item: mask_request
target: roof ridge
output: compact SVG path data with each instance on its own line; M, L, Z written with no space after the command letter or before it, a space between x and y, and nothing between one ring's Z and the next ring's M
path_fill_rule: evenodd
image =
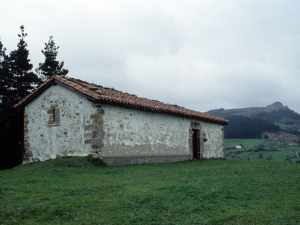
M197 119L205 121L219 124L224 125L228 124L229 121L222 118L215 117L205 113L194 110L187 109L181 106L174 104L163 103L163 102L157 100L153 100L124 92L111 88L105 87L77 79L69 77L57 75L53 75L52 77L38 87L31 93L14 106L16 108L20 108L24 106L30 102L38 95L51 86L56 83L61 83L64 85L68 86L83 95L87 96L91 101L101 102L109 104L119 105L125 107L136 108L148 111L164 113Z

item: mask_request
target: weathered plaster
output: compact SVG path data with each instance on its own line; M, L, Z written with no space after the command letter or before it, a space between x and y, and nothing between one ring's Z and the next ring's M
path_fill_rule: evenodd
M184 118L162 114L147 112L107 105L102 105L105 112L103 117L104 123L104 130L106 134L104 137L104 147L102 153L102 157L114 157L118 156L122 157L131 156L153 156L176 155L190 155L188 142L189 136L188 129L189 131L189 121Z
M64 156L84 156L89 154L92 150L92 144L86 144L85 142L87 138L91 138L92 129L86 130L86 125L92 125L93 123L92 115L96 113L97 109L92 107L92 103L82 96L58 85L49 88L39 96L32 102L25 107L25 120L27 124L27 129L24 130L25 138L28 148L25 147L25 161L43 160ZM53 120L53 108L60 109L56 114L56 121Z
M64 87L57 85L49 88L25 107L24 122L24 136L25 154L24 161L44 160L64 156L84 156L92 154L96 157L102 157L109 165L156 162L166 162L186 160L193 157L192 143L191 141L192 129L199 129L200 155L201 158L217 158L224 157L224 135L223 126L181 117L126 108L104 104L96 104L89 101L83 96Z
M201 130L203 137L203 139L206 139L206 141L203 141L203 147L204 149L203 154L203 158L223 158L225 157L224 138L224 128L222 125L212 124L205 122L201 122Z

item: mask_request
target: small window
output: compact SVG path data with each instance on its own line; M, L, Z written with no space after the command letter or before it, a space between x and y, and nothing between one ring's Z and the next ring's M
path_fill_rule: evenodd
M49 118L47 126L59 126L60 124L60 113L59 108L52 108L54 109L50 109L48 112L49 114Z
M57 121L56 120L56 108L54 108L53 111L53 122Z

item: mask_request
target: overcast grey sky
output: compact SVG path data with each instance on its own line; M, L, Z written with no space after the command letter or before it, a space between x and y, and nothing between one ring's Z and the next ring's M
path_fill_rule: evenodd
M26 39L30 53L29 57L35 68L45 59L41 51L51 35L59 47L58 60L65 60L65 68L69 70L69 76L140 96L200 111L221 108L227 109L269 105L277 100L300 114L299 98L300 94L300 1L296 0L187 0L183 1L151 0L128 0L124 1L106 0L0 0L0 38L8 53L16 48L21 25L25 25Z

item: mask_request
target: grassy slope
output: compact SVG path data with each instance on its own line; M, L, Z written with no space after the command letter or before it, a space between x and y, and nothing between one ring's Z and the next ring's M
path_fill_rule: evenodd
M226 139L225 142L225 147L228 147L237 145L242 144L246 146L249 146L250 147L259 145L262 142L261 139Z
M299 153L299 146L291 146L277 147L276 145L277 151L270 151L248 152L243 152L239 154L227 154L231 152L234 153L240 151L245 151L249 150L247 148L250 147L250 148L258 145L261 144L261 139L226 139L225 142L225 148L228 147L237 145L241 144L245 146L246 148L247 149L234 149L226 150L225 152L227 156L225 157L228 159L247 160L248 158L251 160L256 160L266 161L266 158L272 155L272 160L275 161L284 162L286 158L287 155L291 156L295 155L294 151L297 150ZM269 147L269 142L274 142L273 140L269 140L271 141L267 142L264 148L267 150L271 147ZM263 158L259 158L259 154L263 153ZM293 162L300 159L292 159ZM236 158L232 158L233 156L237 156Z
M158 164L112 167L96 167L89 163L83 158L64 158L50 161L22 165L10 170L0 171L0 224L144 224L300 224L299 214L300 206L297 196L300 190L299 164L291 163L267 162L240 162L225 160L205 160L166 164Z

